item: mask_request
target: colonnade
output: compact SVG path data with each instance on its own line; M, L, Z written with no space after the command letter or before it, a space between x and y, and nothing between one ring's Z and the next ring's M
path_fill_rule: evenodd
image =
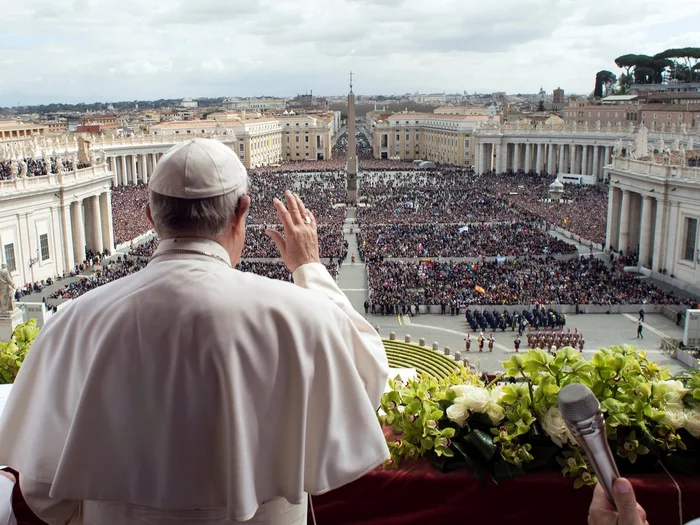
M80 263L86 259L86 251L90 250L94 253L100 253L106 250L114 254L114 238L112 220L111 191L105 192L80 199L76 197L72 202L64 206L62 210L62 218L64 247L65 267L69 269Z
M603 179L603 167L611 161L613 149L613 145L586 144L558 142L508 142L504 144L500 142L484 142L477 143L477 154L476 165L479 173L494 170L499 173L524 171L528 172L547 173L552 175L565 174L593 176L597 182Z
M108 167L114 174L114 178L113 182L114 186L120 186L135 185L140 183L147 184L150 177L155 169L157 161L162 157L163 153L149 153L118 155L111 155L107 151L107 157Z
M669 265L663 260L663 223L669 203L666 196L649 194L645 192L639 192L624 188L618 188L611 184L608 197L608 213L606 238L607 244L606 248L612 247L617 252L621 251L625 253L638 253L639 259L639 265L656 271ZM672 218L676 214L671 213ZM674 202L669 205L674 206Z

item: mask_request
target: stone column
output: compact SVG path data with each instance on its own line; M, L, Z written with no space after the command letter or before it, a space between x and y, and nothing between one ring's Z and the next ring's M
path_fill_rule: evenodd
M619 241L617 247L618 251L622 250L626 254L629 247L629 226L630 204L630 194L629 190L622 190L622 197L620 221Z
M515 143L513 146L513 171L518 172L522 167L520 159L521 159L521 144Z
M618 233L615 230L615 225L614 223L615 219L619 214L619 210L616 209L616 203L615 194L617 190L612 185L609 187L608 200L608 208L606 228L606 245L603 247L605 252L610 246L617 248Z
M665 256L666 262L664 266L668 271L669 274L673 273L674 261L676 255L678 243L682 242L677 234L679 215L679 202L676 201L667 203L668 210L669 208L666 233L667 243L665 251Z
M605 149L604 154L603 165L605 165L609 164L611 160L611 156L612 148L611 146L606 146Z
M588 146L583 144L582 149L582 161L581 174L584 175L588 175Z
M62 227L63 243L64 265L64 269L70 271L75 265L74 258L73 238L71 220L71 212L70 205L61 206L61 217Z
M532 166L531 164L532 158L532 144L528 143L526 143L525 145L524 143L525 151L525 156L524 169L526 173L530 171Z
M85 249L85 232L83 218L83 200L71 203L72 235L75 264L81 264L85 259L86 254Z
M664 242L667 238L663 234L663 230L666 219L666 205L663 197L656 197L656 208L654 230L654 241L652 257L652 271L658 271L664 267Z
M555 157L555 145L550 143L547 146L548 153L547 158L547 165L546 169L547 173L551 175L556 172Z
M130 154L131 162L131 180L132 184L136 185L138 184L137 169L136 155L132 154L131 156Z
M110 255L115 253L111 200L111 191L106 191L100 195L99 199L100 203L100 216L103 244L103 248L109 251Z
M118 158L120 159L121 171L121 182L123 186L127 186L129 182L128 175L128 173L126 161L126 156L122 155Z
M555 176L559 173L563 173L564 171L564 165L565 145L563 144L559 144L559 158L557 168L554 174Z
M544 145L540 143L535 144L536 150L536 158L535 165L536 163L535 169L538 174L542 172L543 170L543 151Z
M101 253L104 248L103 244L102 225L99 197L96 195L90 197L91 202L89 207L91 226L91 250L96 253Z
M504 163L503 160L502 145L499 143L494 144L496 161L495 159L495 171L500 174L504 172L503 165Z
M141 167L141 179L144 184L147 184L149 175L148 174L147 159L147 155L143 153L140 157Z
M599 147L594 145L593 150L593 167L592 174L595 178L596 181L598 181L599 175L600 166L599 151Z
M478 158L476 162L476 167L477 175L481 175L484 171L484 167L486 158L486 144L479 142L479 145L476 150Z
M651 218L653 202L651 196L642 195L641 220L640 239L639 258L640 266L649 268L651 265L650 256L652 251L651 240Z

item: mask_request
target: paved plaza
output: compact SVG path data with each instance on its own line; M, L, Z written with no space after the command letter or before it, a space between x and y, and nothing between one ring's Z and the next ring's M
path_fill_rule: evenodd
M661 338L682 339L683 330L668 318L660 314L649 314L645 316L643 340L636 337L637 315L627 314L571 314L566 317L566 328L577 329L583 333L585 342L584 354L589 356L599 348L622 344L632 344L646 351L651 359L669 367L672 374L681 372L686 369L684 365L661 352ZM457 316L430 314L415 317L370 315L365 316L372 324L379 327L380 334L386 339L393 330L400 341L409 333L414 343L424 337L428 346L437 341L441 349L447 346L454 352L458 350L464 355L464 339L469 327L463 315ZM355 209L349 208L344 232L349 245L348 256L340 270L338 284L359 312L364 313L364 304L368 291L365 265L358 261L353 266L349 260L354 252L357 256ZM514 352L513 341L516 333L510 330L494 332L489 329L483 333L487 336L493 332L496 343L493 353L475 351L477 332L472 332L472 350L467 357L482 371L500 370L504 361ZM522 337L520 351L528 350L527 339ZM583 244L579 249L581 254L589 255L590 250ZM351 226L354 234L349 234ZM499 309L494 306L487 309ZM603 254L593 252L597 256Z

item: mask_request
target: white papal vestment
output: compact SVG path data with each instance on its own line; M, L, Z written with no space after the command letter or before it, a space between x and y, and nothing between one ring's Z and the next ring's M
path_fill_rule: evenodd
M320 494L358 478L388 458L388 451L375 411L386 383L388 366L382 343L372 326L354 310L321 263L304 264L293 273L295 285L237 271L207 255L169 253L154 259L143 271L91 291L58 313L41 331L20 371L0 423L0 463L16 467L28 505L49 524L66 522L110 525L134 523L171 524L216 524L248 520L270 524L305 523L306 493ZM156 253L176 248L209 252L229 260L225 249L211 240L163 240Z

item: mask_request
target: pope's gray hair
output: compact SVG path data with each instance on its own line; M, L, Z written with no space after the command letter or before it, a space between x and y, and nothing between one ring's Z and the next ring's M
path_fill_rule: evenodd
M171 235L180 232L196 232L212 236L218 236L224 233L237 209L239 200L247 192L247 183L240 188L221 196L199 199L185 199L167 196L150 191L149 196L150 209L156 232L160 235Z

